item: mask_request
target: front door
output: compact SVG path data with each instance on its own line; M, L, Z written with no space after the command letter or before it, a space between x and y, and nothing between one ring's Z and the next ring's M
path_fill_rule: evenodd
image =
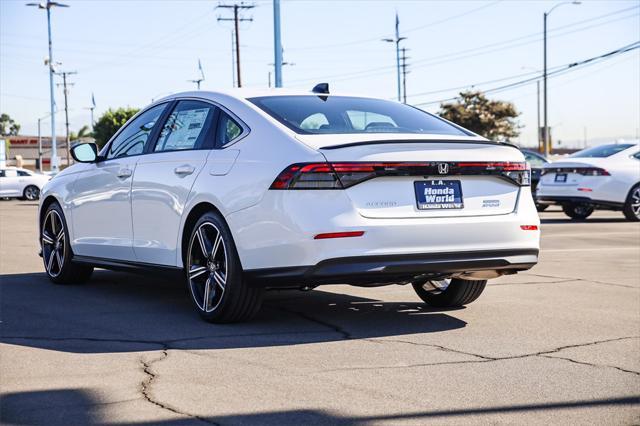
M140 157L133 180L132 197L132 210L134 237L133 243L136 259L140 262L176 266L180 221L191 189L198 175L201 171L214 144L214 128L217 111L215 106L205 102L193 100L181 100L175 106L161 127L155 145L148 147L146 155Z
M147 142L152 135L153 129L167 104L162 104L153 107L140 114L124 127L112 140L105 152L101 153L105 158L97 163L89 165L80 175L74 183L71 196L74 239L72 243L74 254L106 259L134 261L132 224L131 215L131 187L137 164L143 153Z

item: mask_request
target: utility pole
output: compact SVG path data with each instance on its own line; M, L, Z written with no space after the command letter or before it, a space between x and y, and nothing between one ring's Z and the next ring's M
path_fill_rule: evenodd
M250 10L256 6L245 4L242 1L240 4L226 5L222 4L217 6L219 8L233 9L233 18L226 18L218 17L217 21L234 21L235 47L236 72L237 86L242 87L241 79L240 56L239 27L239 23L245 21L253 22L253 18L245 18L239 17L239 11L244 10Z
M403 103L407 104L406 76L408 73L406 60L411 58L406 56L406 51L407 49L403 47L401 50L402 52L401 60L402 78L403 99Z
M543 147L541 143L541 129L540 124L541 126L540 119L541 119L540 112L540 80L536 80L537 98L537 134L538 152L543 153Z
M55 1L46 0L46 2L40 3L28 3L25 5L36 7L40 9L46 9L47 15L48 37L48 50L49 56L46 63L49 67L50 103L51 125L51 137L52 141L51 162L51 170L54 174L58 172L57 144L55 130L55 102L54 79L54 64L52 50L51 13L51 7L69 7L68 5L62 4Z
M63 84L62 82L64 97L65 120L66 132L66 161L67 167L70 166L70 136L69 127L68 104L68 86L73 86L73 83L67 83L67 76L76 74L78 73L74 71L68 72L63 71L56 74L62 75L63 80ZM60 84L57 85L60 86Z
M200 89L201 82L205 80L205 78L203 70L200 59L198 59L198 69L200 73L200 78L195 79L191 80L188 80L189 82L196 83L197 87L197 90L201 90Z
M543 79L544 103L543 107L544 111L544 153L545 157L548 157L550 152L550 141L548 123L548 109L547 86L547 19L553 10L560 6L567 4L571 4L578 5L582 3L579 1L563 1L552 7L548 12L544 12L543 19L543 53L544 57L543 62Z
M400 37L399 32L399 17L396 11L395 20L395 38L391 39L390 38L382 39L382 41L388 42L395 43L396 47L396 58L397 80L397 100L401 102L401 81L400 58L400 42L406 39L406 37Z
M280 13L280 0L273 0L274 31L274 56L275 78L275 87L282 87L282 49L281 36Z

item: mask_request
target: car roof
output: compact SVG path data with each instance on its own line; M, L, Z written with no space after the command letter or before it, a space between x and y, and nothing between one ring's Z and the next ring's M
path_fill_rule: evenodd
M207 98L213 100L221 96L231 97L242 100L250 99L255 97L276 96L344 96L374 99L383 99L367 95L351 93L339 92L325 94L312 92L312 86L307 90L298 90L283 88L238 88L226 90L207 91L209 90L190 91L175 93L158 100L158 102L179 98L190 97Z

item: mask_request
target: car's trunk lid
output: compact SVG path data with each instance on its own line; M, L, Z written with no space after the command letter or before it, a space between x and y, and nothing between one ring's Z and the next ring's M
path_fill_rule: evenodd
M372 143L352 142L347 144L330 146L319 150L330 163L376 163L378 168L384 168L386 164L394 165L407 163L412 171L404 175L379 176L356 184L345 190L362 216L373 218L410 218L478 216L508 214L516 208L519 191L519 185L500 176L462 171L457 165L474 165L488 163L524 162L523 157L519 150L487 141L455 141L423 140L401 141L395 140L390 142L376 141ZM446 164L446 171L439 168L441 164Z

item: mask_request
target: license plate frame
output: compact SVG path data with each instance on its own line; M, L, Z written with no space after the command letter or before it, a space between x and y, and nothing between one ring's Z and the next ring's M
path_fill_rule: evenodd
M567 181L567 173L557 173L554 178L554 182L559 183L566 183Z
M429 179L431 180L414 181L414 189L416 200L416 205L418 210L455 210L464 208L464 201L461 182L460 180ZM427 199L428 196L435 198Z

